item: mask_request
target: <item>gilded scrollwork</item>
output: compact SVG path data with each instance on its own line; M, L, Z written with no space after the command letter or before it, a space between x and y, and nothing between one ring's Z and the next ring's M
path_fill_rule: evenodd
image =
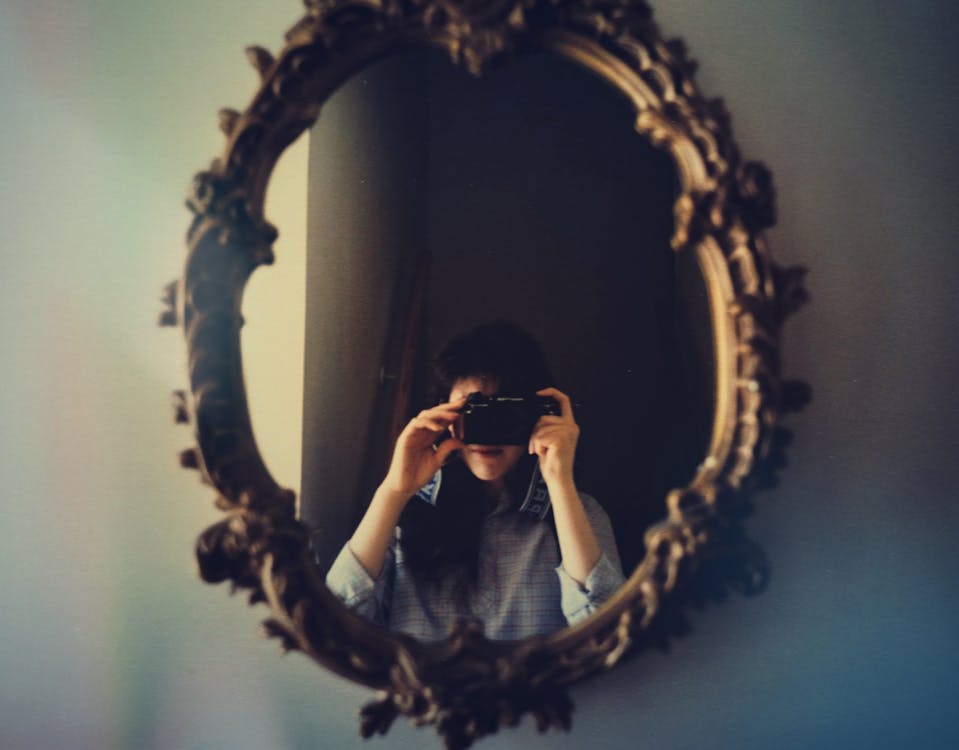
M781 382L778 343L782 321L805 301L802 269L781 269L772 263L759 232L776 222L772 176L762 164L742 160L731 135L729 116L721 100L703 98L692 79L696 67L681 41L662 39L648 5L640 0L305 0L306 14L287 34L287 45L275 55L258 46L246 52L262 83L247 109L220 109L219 125L228 140L223 155L195 177L187 203L194 216L187 238L189 249L183 281L166 288L162 324L183 326L189 353L189 393L176 396L177 422L191 424L198 445L181 453L181 464L199 471L216 489L225 518L201 534L195 550L204 581L226 582L272 609L264 633L335 671L381 691L361 713L362 736L385 732L398 716L436 727L450 748L461 748L530 714L540 729L570 727L572 706L565 688L596 671L611 668L635 647L660 642L675 633L680 597L714 596L726 586L748 591L763 585L766 561L736 525L749 510L744 488L759 484L757 468L769 452L780 463L785 433L776 425L780 412L803 405L802 384ZM549 50L585 65L619 89L635 104L637 132L674 156L682 187L675 208L674 251L696 253L710 293L717 360L716 413L711 446L692 485L669 493L666 520L645 532L646 556L620 592L587 622L553 635L516 643L488 642L477 622L463 621L443 644L421 644L401 635L388 635L340 606L312 568L306 527L296 519L294 494L278 486L263 463L250 427L240 359L240 298L253 268L270 263L276 231L263 217L263 198L272 168L285 147L314 122L326 97L356 69L392 51L418 46L437 46L475 74L529 50ZM735 560L734 571L705 593L696 594L697 576L719 559Z

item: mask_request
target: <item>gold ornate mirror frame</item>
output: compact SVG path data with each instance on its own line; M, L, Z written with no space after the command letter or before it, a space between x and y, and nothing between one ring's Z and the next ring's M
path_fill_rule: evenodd
M194 214L184 277L167 288L162 324L182 325L188 345L189 392L178 392L177 421L193 423L198 447L181 453L181 464L198 469L215 490L226 518L200 535L197 548L201 577L212 583L228 581L271 609L265 632L339 674L380 691L377 700L362 709L361 734L384 733L400 713L418 724L434 724L450 747L458 748L532 713L540 729L569 726L572 705L565 690L571 683L616 664L630 648L663 638L673 626L676 604L693 591L696 576L732 550L742 558L749 546L737 524L749 511L748 493L762 483L756 468L769 460L791 387L780 380L778 345L781 322L803 302L802 270L774 266L759 233L775 222L771 177L761 164L740 159L722 101L703 98L691 79L695 68L680 41L662 39L643 0L306 0L307 14L286 34L286 45L276 57L258 46L246 50L261 79L260 88L245 111L220 110L220 127L228 138L224 153L195 178L188 204ZM716 368L713 431L708 451L689 485L668 493L666 520L645 532L646 555L625 586L588 621L560 632L519 642L489 642L478 623L462 621L446 642L429 644L386 632L347 610L326 588L310 554L307 527L296 518L294 494L275 483L261 457L251 431L240 352L241 301L247 279L257 266L271 263L276 230L263 219L264 196L273 167L284 149L314 123L326 98L354 72L391 52L424 47L440 48L475 75L528 51L547 51L584 65L625 95L636 107L636 131L673 156L680 182L672 249L694 253L708 288ZM753 559L740 582L745 589L758 584L763 564Z

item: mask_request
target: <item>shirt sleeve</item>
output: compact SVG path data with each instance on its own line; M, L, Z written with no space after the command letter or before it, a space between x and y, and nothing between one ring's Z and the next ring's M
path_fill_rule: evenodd
M377 624L388 626L389 608L395 565L395 554L391 545L387 550L382 569L378 578L373 578L358 560L347 543L343 547L331 566L326 577L327 586L348 608Z
M622 571L616 543L608 517L596 501L588 495L580 495L588 519L601 549L600 557L588 575L585 582L581 584L569 575L560 563L556 570L560 583L561 607L564 615L569 625L573 625L585 619L614 594L626 580Z

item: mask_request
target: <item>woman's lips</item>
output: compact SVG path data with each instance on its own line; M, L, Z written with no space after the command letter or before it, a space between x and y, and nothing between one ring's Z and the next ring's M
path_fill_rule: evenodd
M470 453L480 456L490 458L500 456L503 452L503 448L484 446L468 446L467 448Z

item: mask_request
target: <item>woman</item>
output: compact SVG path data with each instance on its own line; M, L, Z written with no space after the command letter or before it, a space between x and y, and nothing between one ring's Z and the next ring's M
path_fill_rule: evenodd
M481 618L488 638L515 639L551 632L587 617L624 582L609 519L593 498L577 491L573 476L573 464L579 432L568 397L555 388L539 346L524 330L507 323L485 324L450 342L434 361L434 389L440 403L413 418L398 437L389 469L356 530L331 567L326 583L352 609L381 624L430 641L445 638L457 618ZM483 445L463 443L460 413L471 393L549 396L559 404L559 415L540 416L526 445ZM552 513L545 521L520 509L524 494L539 481L547 487Z

